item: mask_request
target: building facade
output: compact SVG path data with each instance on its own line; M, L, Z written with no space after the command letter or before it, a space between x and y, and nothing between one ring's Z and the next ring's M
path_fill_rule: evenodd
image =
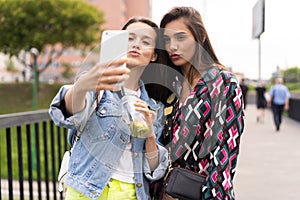
M134 16L142 16L150 18L151 16L151 0L112 0L106 1L108 0L86 0L90 3L95 6L100 10L104 12L106 22L103 27L105 29L120 29L128 19Z
M101 28L103 29L121 29L127 20L134 16L142 16L146 17L151 18L151 0L85 0L96 7L104 13L105 23ZM68 78L62 74L72 73L72 77L73 76L82 70L82 66L87 67L93 66L98 60L98 53L82 52L78 49L71 48L64 50L62 55L58 59L54 60L48 68L39 75L39 80L43 82L69 82L73 81L73 78ZM14 61L14 65L18 65L18 70L12 72L6 69L7 63L9 61L8 56L4 55L0 55L0 82L29 81L32 77L32 72L22 65ZM47 59L47 49L44 54L40 54L38 59L39 65L43 65ZM26 79L25 75L28 76ZM100 45L100 38L99 43Z
M151 18L151 0L86 0L104 13L105 23L101 28L104 30L107 29L115 30L121 29L128 19L134 16L141 16ZM63 65L67 64L72 67L71 71L75 74L79 73L86 68L90 68L92 66L99 60L98 53L89 53L84 56L77 52L80 50L74 49L70 49L65 51L64 51L63 55L55 62L56 66L48 68L40 77L41 81L50 81L56 80L64 82L67 80L62 77L62 72L67 69Z

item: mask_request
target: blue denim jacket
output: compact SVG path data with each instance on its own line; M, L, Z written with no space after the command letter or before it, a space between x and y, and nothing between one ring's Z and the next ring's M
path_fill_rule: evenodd
M65 117L63 101L65 95L70 86L67 85L62 87L51 103L49 113L56 125L65 127L70 129L68 135L68 139L71 146L73 145L76 132L80 127L80 125L85 124L80 138L73 147L69 165L68 173L65 179L65 183L92 199L97 199L101 194L111 177L114 166L116 166L127 144L131 141L133 154L134 178L137 198L140 200L150 199L149 192L149 181L157 180L163 177L168 166L168 154L166 149L158 144L159 154L159 166L151 173L148 161L144 154L145 142L145 138L135 138L130 135L128 126L122 119L120 108L120 99L116 92L105 91L95 112L89 117L95 97L95 92L88 92L86 96L86 105L84 110L69 117ZM154 130L157 135L161 134L162 128L163 105L149 98L145 89L142 85L141 90L141 99L147 102L150 108L155 111L157 115L154 125Z

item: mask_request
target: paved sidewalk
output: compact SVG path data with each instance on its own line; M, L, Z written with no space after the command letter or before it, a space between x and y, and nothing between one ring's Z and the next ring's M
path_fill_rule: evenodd
M272 114L270 110L266 108L265 123L256 123L256 110L255 105L247 105L246 114L246 125L241 142L241 149L237 167L237 171L234 182L235 191L237 200L300 200L300 122L295 121L286 117L283 118L283 121L280 132L276 132L272 118Z
M8 181L5 179L1 179L1 189L2 197L4 200L8 199L9 195ZM16 200L20 199L20 189L19 181L17 180L13 180L13 199ZM24 190L23 188L24 196L25 200L29 199L30 195L29 190L29 185L27 180L26 180L23 182L24 186L23 184ZM47 199L46 186L45 182L42 181L41 184L41 192L42 200L46 200ZM38 193L38 185L37 181L33 181L33 199L37 199L39 198ZM54 199L53 188L53 184L51 183L49 183L49 197L50 199ZM58 200L60 197L60 195L58 191L57 194Z

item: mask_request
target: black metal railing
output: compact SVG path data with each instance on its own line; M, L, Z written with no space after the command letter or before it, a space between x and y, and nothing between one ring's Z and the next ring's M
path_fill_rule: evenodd
M57 176L63 154L69 147L67 143L67 129L55 126L48 113L47 110L40 110L38 111L28 112L12 114L0 115L0 159L1 163L0 172L1 176L0 189L0 199L21 199L19 200L28 199L32 200L35 199L55 199L63 199L63 193L57 192Z
M289 111L288 116L293 119L299 122L300 122L300 111L299 113L300 107L300 98L291 98L289 102Z

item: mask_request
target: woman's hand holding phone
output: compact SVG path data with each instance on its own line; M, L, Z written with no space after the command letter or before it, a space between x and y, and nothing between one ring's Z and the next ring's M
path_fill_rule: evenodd
M113 66L121 66L122 64L126 64L127 60L127 58L123 58L112 62L108 64L104 63L100 64L100 63L96 64L94 67L84 74L77 80L76 85L76 91L79 92L95 91L106 90L116 91L120 90L120 85L116 83L123 82L130 77L127 74L131 71L127 68L121 67L110 67Z
M128 37L128 31L122 30L109 30L103 32L101 40L100 57L99 63L98 63L93 67L80 76L71 89L67 93L65 97L67 111L71 114L81 111L85 105L85 96L88 91L92 91L97 92L101 90L107 90L116 91L120 90L122 85L125 80L129 78L128 74L130 71L126 66L127 59Z
M84 75L79 78L82 80L78 80L79 84L78 83L79 90L84 92L89 91L93 91L108 90L115 91L119 90L124 81L128 78L128 74L130 70L126 67L127 58L128 40L129 35L128 31L124 30L107 30L102 33L100 51L100 56L99 63L97 64L90 70Z
M114 68L109 67L112 66L116 66L121 65L127 62L127 58L123 59L120 59L116 61L112 62L108 64L104 63L103 64L97 63L93 68L81 75L75 83L72 88L69 89L64 98L66 103L66 109L69 114L73 114L78 112L82 110L85 106L85 99L87 91L94 91L94 92L102 90L108 90L117 91L121 89L116 83L124 81L130 77L127 74L131 71L127 68L120 67Z

